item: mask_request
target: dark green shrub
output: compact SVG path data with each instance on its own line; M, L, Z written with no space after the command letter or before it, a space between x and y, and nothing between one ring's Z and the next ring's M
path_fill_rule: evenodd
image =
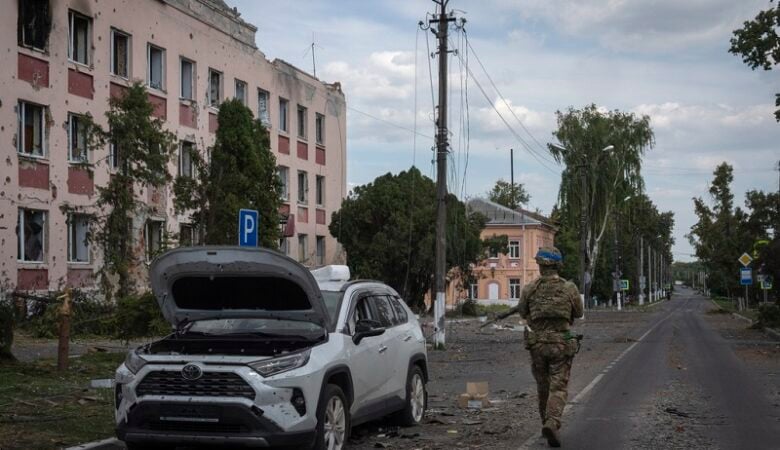
M13 360L14 358L11 352L11 348L13 341L13 331L15 315L14 308L10 301L6 300L2 297L0 297L0 363L4 360Z
M780 305L774 304L763 304L759 306L759 322L762 327L775 328L780 328Z
M155 297L151 292L138 295L132 295L118 299L115 313L112 319L116 337L127 340L134 338L165 335L171 331L171 327L164 318Z
M462 315L467 316L476 317L479 313L479 307L476 301L472 299L468 299L460 305Z

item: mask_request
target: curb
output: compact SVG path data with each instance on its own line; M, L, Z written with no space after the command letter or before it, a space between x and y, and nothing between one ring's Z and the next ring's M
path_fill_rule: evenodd
M760 329L767 334L775 339L780 340L780 331L770 328L763 327L765 328ZM731 312L732 317L745 321L751 324L757 323L751 319L740 314L735 312ZM714 300L710 298L712 302L717 308L722 309Z
M780 331L770 328L764 328L763 331L768 334L774 338L778 340L780 340Z
M109 448L114 448L119 447L124 448L124 445L116 438L110 438L99 441L96 441L65 448L64 450L83 450L100 449L106 446L112 446Z

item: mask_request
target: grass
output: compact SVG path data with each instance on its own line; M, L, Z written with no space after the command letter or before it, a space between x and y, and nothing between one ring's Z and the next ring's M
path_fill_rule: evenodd
M0 363L0 446L3 450L18 449L55 449L106 438L113 435L114 418L113 389L91 390L89 384L91 379L112 378L115 370L123 360L125 354L111 353L92 353L71 360L69 371L61 373L56 370L56 361L44 360L32 363Z
M716 297L712 300L722 309L729 312L738 312L741 315L746 317L754 321L754 322L758 320L758 311L755 309L748 309L744 311L739 312L736 309L735 303L724 297Z

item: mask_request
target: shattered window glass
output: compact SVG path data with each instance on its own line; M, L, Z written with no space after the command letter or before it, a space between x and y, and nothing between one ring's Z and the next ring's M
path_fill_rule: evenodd
M45 252L46 211L26 209L19 209L17 226L18 258L20 261L33 262L44 262Z

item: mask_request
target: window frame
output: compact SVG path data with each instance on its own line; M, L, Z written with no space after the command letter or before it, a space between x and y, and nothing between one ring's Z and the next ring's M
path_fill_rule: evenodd
M85 136L83 136L84 142L83 155L83 159L74 158L74 140L73 136L74 130L74 126L77 127L75 132L78 132L79 121L85 116L81 114L69 112L68 115L68 140L67 144L68 148L68 162L71 164L88 164L90 161L88 143Z
M48 211L39 209L19 207L17 210L17 221L16 225L17 229L17 263L22 264L45 264L48 256L47 247L48 221ZM30 211L42 214L41 251L41 260L26 260L25 238L26 238L24 231L25 218L24 215L26 211Z
M298 237L298 260L301 264L308 260L308 234L304 233L299 233L297 237Z
M166 49L147 41L147 58L146 85L150 88L161 92L165 92L166 86ZM160 68L160 83L159 87L152 85L152 51L154 50L159 51L161 55Z
M288 237L283 236L279 238L279 252L285 255L289 256L289 242Z
M132 35L117 28L111 27L110 32L110 74L128 81L131 77L132 72L131 68L132 46ZM127 49L126 50L125 65L127 73L124 75L117 73L116 68L116 50L115 45L116 41L115 39L117 35L123 36L126 40Z
M280 131L286 134L289 133L289 100L279 97L279 104L278 102L279 110L279 131Z
M68 264L90 265L92 261L91 254L91 246L88 238L90 231L90 226L91 218L88 214L78 213L69 213L67 217L67 260ZM86 251L86 255L87 259L84 261L74 259L74 252L76 243L73 241L75 229L75 221L77 218L86 222L86 228L84 244Z
M284 201L289 201L290 195L290 187L289 174L290 170L289 167L280 164L277 168L277 173L281 182L282 187L282 191L280 194L281 199Z
M309 190L308 181L308 171L298 170L297 173L297 203L303 205L309 205L309 199L308 194ZM301 181L301 175L303 175L303 184Z
M521 259L522 253L521 254L522 239L514 239L510 238L508 241L508 252L507 256L511 259ZM517 252L513 252L514 249Z
M325 176L321 175L316 175L315 180L315 204L321 207L325 205L326 197Z
M479 297L479 284L477 283L470 283L469 286L469 297L473 300L478 299Z
M51 4L47 1L38 1L37 4L24 11L23 8L23 1L18 1L17 8L18 19L17 28L17 42L18 46L40 52L48 53L49 39L51 35L53 18ZM26 42L27 38L27 34L25 33L26 25L23 21L22 14L26 11L35 10L32 19L41 19L41 4L45 5L45 11L43 17L47 18L48 26L44 42L42 47L37 47L34 42L30 43ZM30 41L34 38L30 37Z
M196 177L196 171L193 162L192 157L192 153L196 151L195 143L190 141L185 140L181 140L179 144L178 155L178 176L181 177L192 179ZM189 172L187 175L183 174L184 170L185 160L184 162L185 150L185 146L189 147L186 151L189 155Z
M267 128L271 128L270 111L270 92L261 88L258 88L258 113L257 117L263 125ZM261 108L261 102L260 100L264 93L265 99L265 108Z
M157 254L165 248L163 244L166 224L165 220L155 219L151 218L146 220L144 227L144 241L146 262L150 262ZM150 229L152 224L159 224L159 248L155 249L151 248L152 241L150 238L154 230Z
M191 247L197 245L196 240L196 226L191 223L181 222L179 225L179 237L178 241L179 247ZM184 236L184 230L188 228L189 240L189 245L183 245L183 241L182 236Z
M240 79L236 78L234 80L234 98L238 99L244 106L248 106L248 97L247 99L248 91L248 83ZM239 86L243 86L243 96L239 98Z
M47 106L19 99L17 104L18 108L18 127L17 150L17 154L30 158L45 159L48 157L47 125L46 118ZM41 152L39 156L33 152L29 153L24 152L25 142L25 135L24 131L26 120L26 110L28 105L40 108L41 120L40 119L41 147Z
M297 137L303 140L308 140L308 108L302 105L298 104L296 111Z
M93 22L92 18L73 9L68 9L68 61L72 63L79 64L88 67L91 65L92 55L92 34ZM85 62L79 61L74 58L74 42L76 35L74 32L75 20L77 18L86 20L87 26L85 41Z
M509 278L509 300L519 300L522 293L522 284L520 278ZM513 290L515 290L517 296L513 296Z
M396 316L395 310L388 295L383 293L374 293L368 297L370 306L372 307L377 316L378 321L387 329L392 328L400 324ZM390 317L384 317L381 309L378 303L382 301L386 303ZM384 321L390 321L387 323Z
M325 144L325 114L315 113L315 142L317 145L324 146Z
M210 67L209 66L207 83L208 85L207 98L209 107L218 109L222 102L224 97L223 91L224 81L224 73ZM218 98L214 101L212 94L212 75L215 74L219 76L217 89L216 92Z
M179 77L180 85L179 96L180 100L194 101L197 95L196 88L197 83L196 82L196 62L184 56L179 56ZM184 96L184 63L190 64L190 91L189 96Z
M315 264L319 266L324 265L325 261L326 246L325 236L317 235L315 239ZM322 251L320 253L320 246Z

